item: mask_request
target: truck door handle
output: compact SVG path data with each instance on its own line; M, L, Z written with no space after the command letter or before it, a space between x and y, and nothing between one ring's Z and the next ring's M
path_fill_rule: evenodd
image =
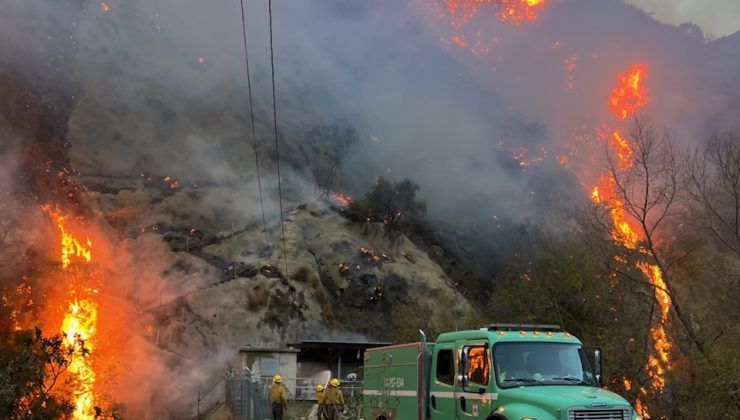
M436 398L435 396L431 396L431 404L432 408L436 410Z
M466 401L465 397L460 397L460 403L462 411L466 411Z

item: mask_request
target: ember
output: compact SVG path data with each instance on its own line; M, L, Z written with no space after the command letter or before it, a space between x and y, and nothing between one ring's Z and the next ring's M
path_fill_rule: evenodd
M369 297L368 300L372 303L377 303L384 295L381 284L377 284L374 288L372 293Z
M260 273L264 276L269 278L270 277L279 277L279 274L276 275L277 270L270 265L265 265L260 268Z
M409 253L406 251L402 251L402 256L410 262L415 264L415 260L413 256Z
M353 199L349 196L345 195L341 193L333 193L332 196L337 203L344 207L346 207L350 205L353 201Z
M536 21L539 13L546 3L546 0L445 0L446 12L450 19L450 25L457 31L470 22L481 10L484 5L493 3L499 10L498 15L501 21L511 23L515 25Z
M380 265L385 261L390 263L392 260L390 256L384 253L382 253L379 255L375 253L375 251L365 247L360 247L360 257L363 263L370 264L375 266Z
M537 15L541 9L545 6L545 0L500 0L499 4L502 9L498 15L503 22L510 22L516 25L529 22L533 22L537 20Z

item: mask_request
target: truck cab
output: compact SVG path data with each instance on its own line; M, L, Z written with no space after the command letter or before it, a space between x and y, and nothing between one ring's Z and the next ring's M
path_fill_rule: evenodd
M618 395L601 388L600 350L587 350L578 339L554 325L494 324L481 329L440 334L435 344L427 343L423 340L410 347L394 346L409 353L394 367L392 348L384 352L383 348L372 349L368 357L379 356L380 364L366 366L366 401L365 420L426 420L476 419L487 420L546 420L605 419L634 420L639 418L627 401ZM397 384L409 384L400 394ZM380 395L397 396L378 401ZM414 353L418 362L413 366ZM383 368L374 371L371 366ZM383 385L391 385L383 391Z

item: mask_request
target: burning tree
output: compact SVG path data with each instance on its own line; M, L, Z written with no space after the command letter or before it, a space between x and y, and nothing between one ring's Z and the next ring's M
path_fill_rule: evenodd
M635 117L632 131L626 144L629 148L628 153L622 148L613 147L608 150L606 161L606 174L591 195L594 201L608 211L608 219L601 218L597 225L610 234L614 241L626 249L627 253L605 259L612 270L634 281L644 283L645 278L653 291L653 308L650 314L650 340L652 344L645 370L649 376L650 389L657 395L662 394L666 386L666 374L675 367L676 352L680 350L671 338L670 327L672 318L677 319L682 330L690 345L684 352L692 347L698 351L718 380L724 382L715 362L703 339L698 334L696 320L684 310L675 287L676 281L673 275L676 264L697 248L692 248L678 255L671 247L679 216L684 206L679 201L679 195L686 187L681 160L668 132L660 133L643 117ZM639 390L642 395L650 394L642 385ZM638 409L646 413L638 400Z
M37 327L34 331L18 331L12 334L13 338L0 344L0 414L1 418L69 418L74 411L75 405L68 393L60 392L60 388L66 385L61 379L67 370L74 355L74 349L65 345L65 340L62 335L45 337Z
M657 318L652 310L650 315L652 350L649 354L646 370L650 378L650 386L656 393L662 393L666 384L665 375L671 368L673 344L668 336L667 329L671 308L684 323L684 318L677 303L667 269L670 265L658 248L659 238L664 237L661 231L667 224L667 220L675 210L677 194L680 188L678 163L672 141L667 133L659 135L651 124L643 117L635 117L629 141L625 142L621 135L613 135L619 147L608 148L606 155L606 173L591 196L595 202L609 210L609 221L601 220L600 225L618 243L627 249L637 252L637 267L647 280L653 290L654 305L660 308ZM642 278L634 275L630 269L623 266L627 259L618 255L609 265L615 270L638 282L643 282ZM688 325L683 323L693 341L697 341ZM641 393L648 392L642 387ZM638 399L638 409L642 406Z

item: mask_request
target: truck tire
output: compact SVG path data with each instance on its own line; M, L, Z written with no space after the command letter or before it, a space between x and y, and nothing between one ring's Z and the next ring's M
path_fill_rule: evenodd
M486 420L508 420L506 417L497 413L492 413L494 414L489 415Z
M375 420L388 420L388 418L383 415L382 415L376 418L378 419Z

